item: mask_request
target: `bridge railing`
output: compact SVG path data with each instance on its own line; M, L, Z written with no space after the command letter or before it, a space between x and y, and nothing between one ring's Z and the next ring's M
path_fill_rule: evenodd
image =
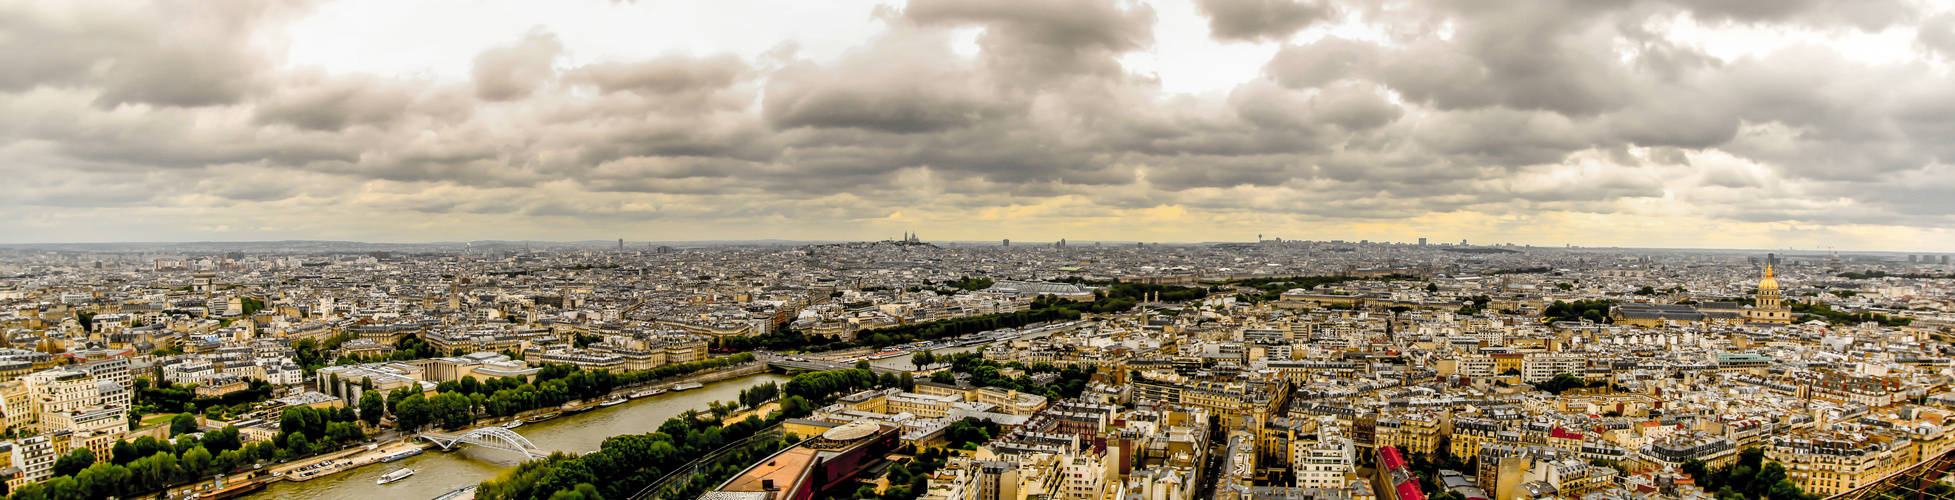
M507 451L522 453L528 458L537 458L546 454L532 443L518 433L499 427L482 427L455 434L440 432L423 433L419 436L447 449L459 444L468 444Z
M785 432L782 425L778 423L761 430L751 436L725 445L668 473L630 497L629 500L665 499L676 500L684 499L670 499L669 495L691 486L697 475L704 471L720 465L722 461L736 455L737 452L760 448L777 442L784 438ZM743 471L747 464L740 464Z

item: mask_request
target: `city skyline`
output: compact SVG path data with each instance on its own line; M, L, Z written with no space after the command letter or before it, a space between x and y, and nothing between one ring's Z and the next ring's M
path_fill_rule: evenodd
M1955 218L1940 195L1955 188L1948 123L1955 123L1955 9L1931 2L1458 2L1239 0L931 0L804 3L757 0L688 5L647 2L126 2L10 2L0 12L0 65L0 243L328 240L391 242L500 240L876 240L908 232L948 241L1251 241L1256 233L1288 239L1513 243L1541 247L1758 248L1933 253L1955 245Z

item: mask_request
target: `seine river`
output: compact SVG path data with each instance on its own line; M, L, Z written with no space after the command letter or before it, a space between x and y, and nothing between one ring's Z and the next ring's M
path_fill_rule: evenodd
M431 499L458 488L479 483L522 461L523 455L497 450L464 446L453 452L431 451L405 460L375 465L305 482L277 482L262 492L245 497L252 499L322 499L423 500ZM654 432L659 425L689 409L704 410L711 401L736 401L740 390L770 382L785 384L790 378L770 372L711 383L702 388L639 399L612 408L602 408L541 423L525 425L515 430L541 449L583 453L597 450L605 438L618 435ZM416 469L416 476L387 485L375 485L376 478L400 466Z
M304 482L278 482L246 499L307 499L427 500L465 486L477 484L523 461L522 455L491 449L464 446L452 452L431 451L405 460L372 466ZM670 393L632 401L626 404L562 417L542 423L525 425L515 430L542 449L582 453L594 451L610 436L653 432L668 419L693 408L704 411L710 401L736 401L740 390L770 382L785 384L790 378L779 374L765 373L716 382L695 390ZM400 467L412 468L417 472L412 478L386 485L375 485L378 476ZM876 367L911 371L910 355L872 361ZM973 351L981 345L932 351L939 355ZM1028 339L1050 334L1043 332Z

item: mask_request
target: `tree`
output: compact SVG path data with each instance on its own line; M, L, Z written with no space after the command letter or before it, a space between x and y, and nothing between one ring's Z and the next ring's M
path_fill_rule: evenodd
M214 458L209 451L201 446L198 446L183 454L181 461L182 467L193 476L201 476L211 471Z
M428 418L440 420L444 428L452 430L465 427L473 423L474 419L472 408L472 401L466 396L456 393L443 393L426 400L429 413ZM408 401L413 402L414 398Z
M859 360L854 364L854 368L860 370L871 370L871 364L866 360Z
M97 463L76 474L74 478L78 489L83 498L101 498L126 496L127 493L135 491L131 482L133 475L129 468L107 463Z
M58 458L53 465L53 475L58 476L71 476L96 463L96 458L92 451L85 447L75 449L69 453Z
M912 364L918 368L923 368L931 365L936 362L936 358L932 351L926 349L915 353L912 357Z
M359 403L359 417L370 426L377 426L383 418L385 413L385 405L384 398L378 391L367 390L362 393Z
M1745 486L1744 491L1753 498L1769 494L1773 488L1781 482L1786 480L1786 474L1783 466L1777 462L1772 462L1764 466Z
M1437 293L1440 289L1436 283L1429 283L1424 289L1429 293Z
M292 433L287 436L284 449L290 453L294 457L311 455L311 447L303 433Z
M171 419L171 434L174 435L197 432L199 428L196 415L190 413L181 413Z
M911 372L905 371L899 377L899 383L901 388L906 392L914 392L915 388L915 381Z
M796 418L808 415L813 411L814 407L804 398L800 396L787 396L781 400L781 413L783 417L790 418Z
M395 410L395 415L400 429L404 431L416 431L434 421L437 417L432 406L422 394L416 393L404 399Z
M328 425L327 438L332 442L343 444L364 441L366 438L365 434L357 423L349 422L334 422Z
M1700 460L1692 459L1685 462L1681 467L1681 471L1689 475L1700 484L1708 484L1709 477L1708 470L1706 463Z
M954 374L948 371L941 371L931 374L930 381L941 384L954 384L957 382Z
M112 446L110 461L116 465L126 465L140 457L134 445L125 440L119 440Z

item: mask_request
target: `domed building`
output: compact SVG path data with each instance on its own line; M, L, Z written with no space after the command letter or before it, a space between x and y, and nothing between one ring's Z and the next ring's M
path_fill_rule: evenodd
M1755 306L1745 311L1746 319L1751 322L1760 323L1772 323L1785 324L1791 322L1791 313L1783 304L1779 285L1776 279L1775 266L1775 255L1768 254L1764 264L1763 276L1759 284L1755 297Z

